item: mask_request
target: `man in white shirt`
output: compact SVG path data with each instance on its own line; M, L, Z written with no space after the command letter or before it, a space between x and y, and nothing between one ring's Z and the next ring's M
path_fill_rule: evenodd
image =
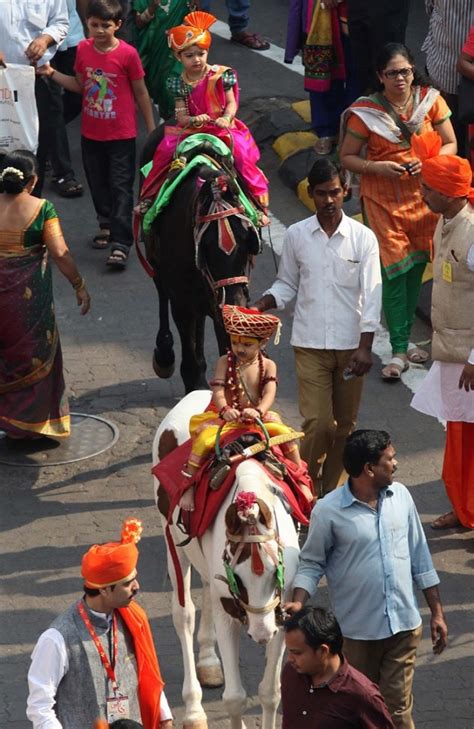
M66 0L0 0L0 63L7 64L40 65L52 59L59 45L68 34L69 22ZM54 133L56 120L56 111L51 101L50 82L45 76L36 78L35 91L39 122L39 131L37 155L39 164L39 181L35 188L35 194L40 197L46 161L49 151L50 141Z
M307 462L317 495L323 495L337 487L343 474L342 456L345 440L355 427L362 389L363 377L372 366L371 350L374 333L380 321L381 297L381 278L378 245L375 235L367 227L345 215L342 208L346 187L345 177L339 167L325 157L315 163L308 176L308 190L315 203L317 214L291 226L287 231L276 281L255 305L261 311L273 308L283 309L296 296L291 342L294 348L299 394L299 406L305 434L301 448L301 455Z
M31 666L28 675L29 690L27 714L35 729L91 729L99 718L106 719L109 724L119 718L129 718L154 729L172 729L172 716L164 691L150 627L145 612L134 600L139 588L137 573L138 550L136 546L142 530L141 523L135 519L128 519L123 524L121 541L92 546L83 557L81 573L84 580L84 596L54 620L50 627L41 635L33 651Z

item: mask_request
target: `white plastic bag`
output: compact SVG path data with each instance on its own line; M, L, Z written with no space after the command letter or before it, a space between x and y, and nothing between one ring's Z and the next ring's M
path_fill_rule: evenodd
M38 116L34 90L35 82L35 70L31 65L9 64L5 67L0 66L0 152L7 152L19 149L27 149L35 153L37 148L38 140Z

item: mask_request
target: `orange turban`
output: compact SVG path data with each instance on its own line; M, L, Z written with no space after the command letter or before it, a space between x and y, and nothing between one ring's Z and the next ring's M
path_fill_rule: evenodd
M167 31L169 48L178 53L191 46L196 44L200 49L208 50L211 44L212 39L208 28L216 22L216 17L208 13L200 11L196 11L186 15L184 19L184 24L172 28Z
M82 562L81 573L87 587L97 589L130 579L136 567L138 560L138 550L136 544L139 540L142 530L141 522L136 519L126 519L123 524L120 542L113 542L92 546L83 557Z
M472 180L472 172L470 164L467 160L454 155L439 155L442 144L441 136L436 132L432 131L420 135L412 134L411 147L414 155L422 161L422 176L428 187L448 197L456 198L463 197L468 197L471 203L474 204L474 190L471 186Z
M262 313L255 309L249 309L241 307L228 305L224 305L222 311L224 324L226 332L230 335L245 336L258 339L267 339L276 331L275 344L278 344L279 340L281 325L280 319L274 315Z

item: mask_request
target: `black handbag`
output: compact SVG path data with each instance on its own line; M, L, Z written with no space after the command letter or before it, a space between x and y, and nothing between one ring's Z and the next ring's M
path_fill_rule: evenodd
M461 124L474 124L474 81L462 76L458 89L458 119Z

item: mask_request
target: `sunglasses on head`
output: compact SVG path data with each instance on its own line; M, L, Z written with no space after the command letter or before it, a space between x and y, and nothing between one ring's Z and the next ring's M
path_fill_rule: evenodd
M399 76L406 78L413 74L413 67L401 68L403 69L392 70L383 72L384 76L389 79L395 79Z

